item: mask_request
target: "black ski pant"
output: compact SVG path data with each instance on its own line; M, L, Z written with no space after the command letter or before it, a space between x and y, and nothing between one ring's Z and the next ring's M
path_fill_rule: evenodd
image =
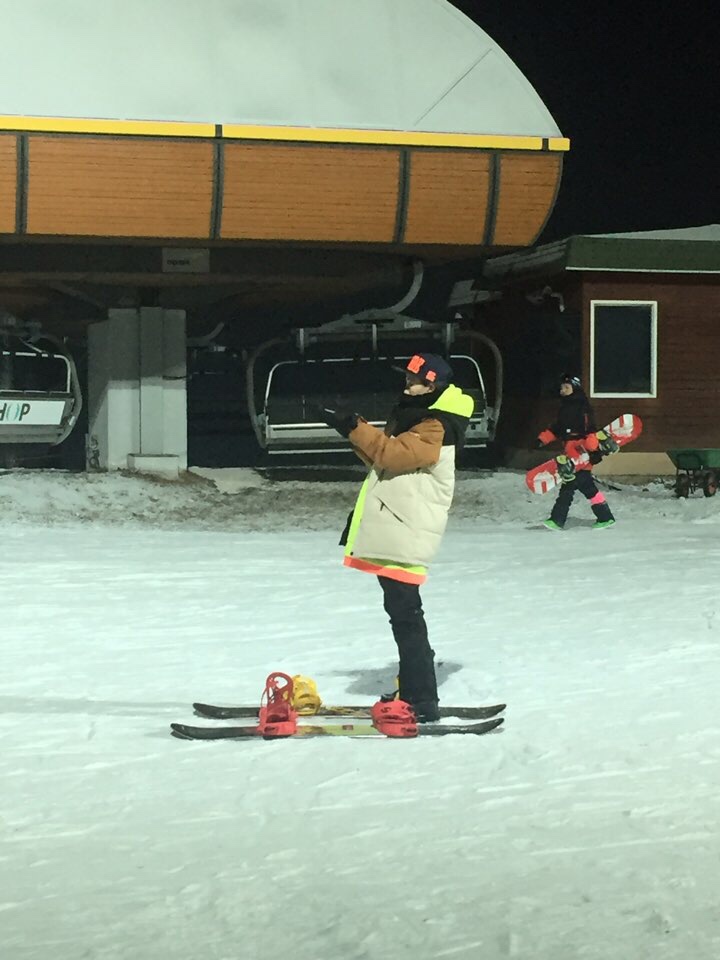
M388 615L399 655L399 694L401 699L416 705L423 703L438 703L437 685L434 664L434 652L430 646L418 585L402 582L379 575L378 580L384 594L384 608Z
M564 526L568 516L569 509L576 491L581 492L590 502L591 508L598 521L605 521L614 519L610 508L598 489L590 470L578 470L573 481L562 484L561 488L551 512L550 518L560 526Z

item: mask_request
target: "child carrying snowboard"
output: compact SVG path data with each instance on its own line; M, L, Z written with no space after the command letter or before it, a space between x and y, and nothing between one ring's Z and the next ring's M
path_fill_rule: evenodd
M603 444L613 442L601 432L597 433L592 408L577 376L566 374L562 376L559 390L561 399L556 421L538 435L538 447L542 447L556 440L562 441L565 452L556 458L562 481L561 487L550 516L544 523L547 529L563 530L575 492L580 491L587 499L596 518L593 529L603 529L614 524L615 520L603 494L599 491L591 472L593 464L599 462L604 452ZM590 455L590 461L576 467L570 459L585 451Z

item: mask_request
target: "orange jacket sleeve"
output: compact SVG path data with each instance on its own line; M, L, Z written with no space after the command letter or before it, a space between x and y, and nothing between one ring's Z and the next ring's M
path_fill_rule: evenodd
M550 429L544 429L539 435L537 439L546 445L551 443L558 438L556 436Z
M394 474L408 473L418 469L436 464L440 457L444 436L444 428L438 420L428 419L417 424L410 430L400 434L396 437L389 437L379 429L364 421L360 421L357 426L350 434L349 439L361 459L368 461L378 469L387 470Z

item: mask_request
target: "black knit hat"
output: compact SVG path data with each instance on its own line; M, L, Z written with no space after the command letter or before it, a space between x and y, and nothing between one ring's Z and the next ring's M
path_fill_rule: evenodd
M441 356L429 353L417 353L410 358L404 368L395 368L407 374L415 375L420 380L435 386L449 384L454 374L449 363Z

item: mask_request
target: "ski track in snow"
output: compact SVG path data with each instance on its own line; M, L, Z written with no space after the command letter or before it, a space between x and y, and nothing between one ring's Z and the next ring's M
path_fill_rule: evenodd
M482 738L198 743L170 738L170 720L194 722L190 701L257 702L267 673L274 669L313 675L325 700L370 702L394 680L393 646L375 581L342 567L336 542L358 484L263 481L247 470L227 494L200 480L172 485L125 477L16 472L0 476L3 510L0 520L3 673L0 677L0 944L12 960L270 960L285 954L296 960L506 960L716 960L720 955L720 815L719 624L720 500L676 501L662 484L622 485L607 494L620 522L610 531L590 532L588 507L577 503L563 535L537 528L552 500L527 494L519 474L463 475L444 546L423 593L445 704L508 701L506 726Z

